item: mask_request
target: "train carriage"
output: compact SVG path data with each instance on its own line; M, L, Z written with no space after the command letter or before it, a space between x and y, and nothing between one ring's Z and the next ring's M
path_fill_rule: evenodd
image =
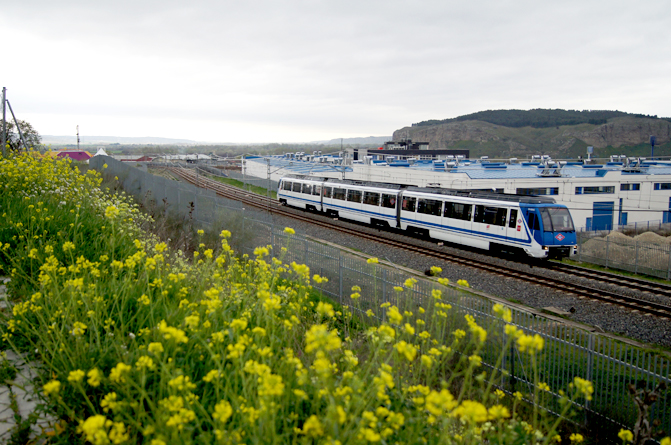
M416 233L440 240L487 250L520 250L535 258L566 257L576 252L576 236L571 217L567 208L548 197L511 195L488 192L411 187L394 184L369 183L319 178L289 178L280 179L278 198L283 204L314 210L368 224L386 226Z

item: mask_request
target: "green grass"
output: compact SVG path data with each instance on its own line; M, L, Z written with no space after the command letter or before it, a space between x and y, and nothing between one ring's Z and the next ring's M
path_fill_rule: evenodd
M631 277L645 280L662 284L669 284L669 281L664 279L647 275L641 274L637 274L627 271L617 269L609 268L595 264L586 262L580 262L568 259L563 259L562 262L566 264L583 267L583 268L590 269L597 271L607 272L625 277Z
M246 185L241 181L235 179L222 177L211 175L206 175L210 178L222 183L236 187L242 189L247 190L253 193L264 196L268 196L268 190L262 187L250 185ZM270 197L273 199L277 199L277 193L274 191L270 191Z

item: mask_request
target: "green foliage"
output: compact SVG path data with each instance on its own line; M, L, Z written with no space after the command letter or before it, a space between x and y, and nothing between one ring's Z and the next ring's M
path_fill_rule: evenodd
M585 110L581 111L575 110L549 109L514 110L492 110L482 111L449 119L423 121L411 125L414 127L438 125L448 123L472 120L482 121L501 126L517 128L523 127L544 128L584 124L600 125L606 123L609 119L627 116L657 119L656 115L633 114L619 111L597 110Z

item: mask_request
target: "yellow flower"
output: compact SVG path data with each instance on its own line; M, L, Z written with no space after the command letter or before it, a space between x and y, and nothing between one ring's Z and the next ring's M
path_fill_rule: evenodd
M417 280L413 278L409 278L405 280L404 285L407 288L413 288L414 286L417 282Z
M137 369L142 369L153 370L157 367L156 366L151 358L147 356L143 356L139 357L135 365Z
M671 437L666 437L661 440L660 445L671 445Z
M457 284L460 286L466 287L470 287L469 283L465 280L461 279L457 281Z
M323 316L331 317L335 317L335 312L332 305L327 303L321 302L319 302L316 309L317 313L318 313Z
M100 381L103 376L102 372L99 369L95 368L93 369L92 369L87 373L88 379L87 381L90 386L95 387L99 386L100 385Z
M82 433L86 436L86 440L95 445L101 445L109 443L109 440L106 429L113 423L102 415L96 415L89 417L79 425L78 432Z
M153 342L148 345L148 351L153 354L157 355L163 352L164 350L163 346L161 343L157 342Z
M115 382L119 383L123 383L126 381L124 375L132 369L131 366L127 365L123 362L119 362L110 372L110 379Z
M289 227L285 227L284 231L286 234L293 235L295 234L295 230L294 229Z
M486 407L477 401L464 400L461 405L454 410L454 416L473 423L479 423L487 421L488 415Z
M537 334L534 334L534 336L528 335L524 335L520 336L517 340L518 347L521 352L527 352L532 355L542 350L544 345L544 339Z
M579 393L580 393L584 396L586 400L592 400L592 395L594 391L593 385L590 381L583 379L579 377L575 377L573 383L570 384L570 387L575 387Z
M512 319L512 314L510 308L506 308L502 305L500 304L496 304L493 306L493 310L496 315L508 323L510 323Z
M368 258L367 261L368 264L378 264L379 262L378 258L374 258L376 257L372 258Z
M573 434L571 434L569 438L572 443L579 443L583 442L584 438L581 434L575 433Z
M61 385L61 383L57 380L51 380L51 381L44 385L43 387L43 391L48 395L57 395L60 389Z
M409 362L413 362L417 354L417 350L415 346L404 341L400 341L394 345L394 347L400 355L404 356Z
M630 430L622 429L618 432L618 436L622 441L627 442L632 442L633 440L633 434Z
M341 344L341 341L337 334L336 330L329 331L326 325L320 324L318 325L313 325L305 335L306 341L306 352L310 353L317 350L331 351L340 348Z
M74 250L75 246L74 243L70 242L71 241L67 241L63 244L62 248L64 252L68 252L69 251Z
M316 415L311 415L305 422L302 429L298 431L304 435L314 438L324 435L324 429L322 424L319 419Z
M75 322L73 325L73 329L70 333L75 336L79 336L83 335L88 326L83 323L79 322Z
M75 370L70 372L68 377L67 380L72 383L78 383L83 380L85 376L85 372L81 370Z
M488 418L491 420L495 420L502 419L510 417L510 412L505 406L501 405L494 405L488 409Z
M233 409L228 401L223 400L215 405L215 410L212 416L214 419L222 423L226 422L233 413Z

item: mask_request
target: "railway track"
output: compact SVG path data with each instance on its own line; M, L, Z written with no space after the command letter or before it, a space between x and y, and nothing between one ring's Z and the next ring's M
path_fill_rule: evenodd
M475 260L469 256L462 256L453 252L445 252L440 246L430 247L417 245L415 239L403 234L382 231L370 233L355 225L341 222L334 224L333 219L314 213L310 213L282 206L272 199L236 188L195 173L190 169L170 168L170 172L180 179L197 186L213 190L217 195L242 202L246 205L348 234L443 261L474 268L501 276L525 281L582 297L617 305L646 314L664 318L671 318L671 286L646 281L559 263L549 263L543 267L564 273L568 276L563 279L550 278L516 268ZM669 298L669 304L664 304L571 282L571 276L577 276L614 285L624 289L647 292Z

